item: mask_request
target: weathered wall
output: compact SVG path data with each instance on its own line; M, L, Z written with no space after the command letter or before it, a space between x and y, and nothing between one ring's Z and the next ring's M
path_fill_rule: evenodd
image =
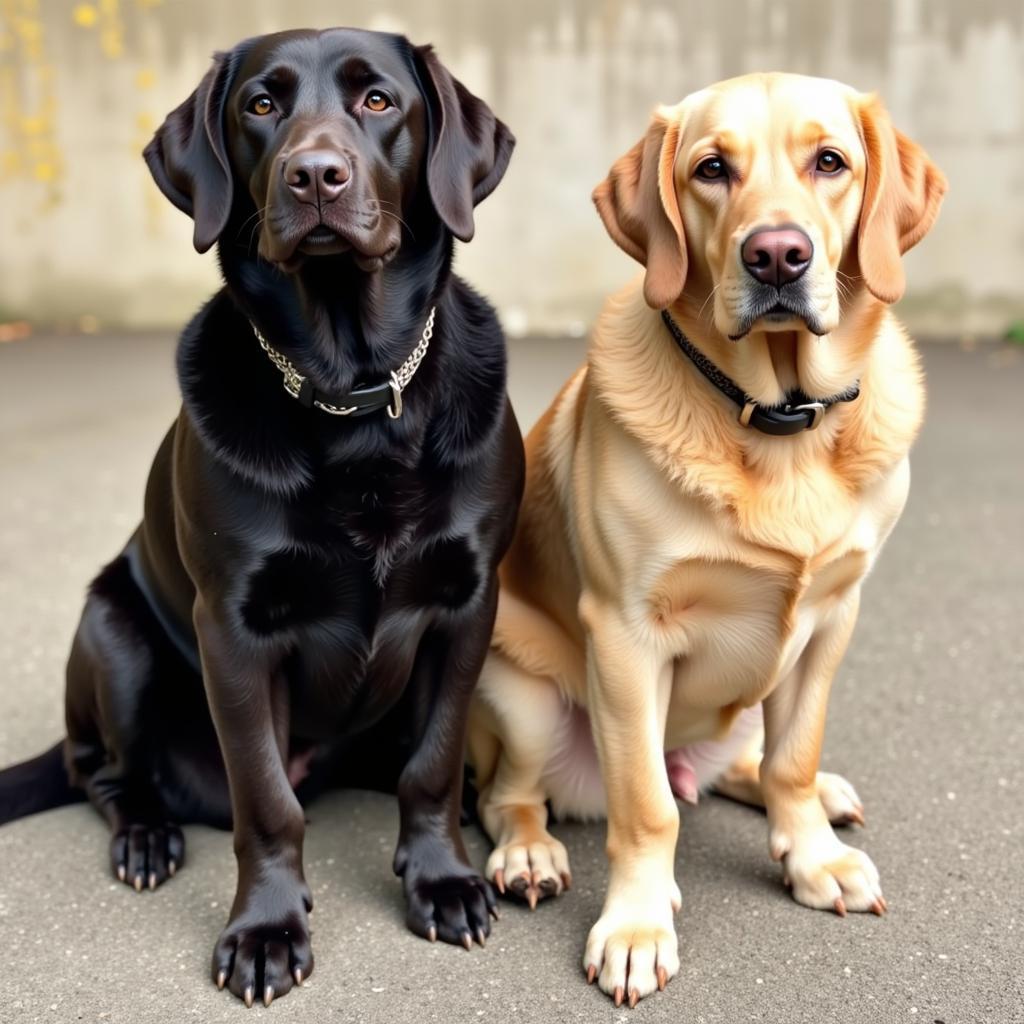
M649 109L717 79L750 70L779 69L826 75L883 93L899 126L924 144L951 179L951 192L935 233L910 258L911 289L902 311L917 327L934 330L996 330L1024 307L1024 0L593 0L347 0L91 0L0 0L0 313L50 320L93 314L106 324L176 324L216 282L213 261L191 251L189 223L157 194L138 154L156 122L193 89L212 52L244 36L294 26L344 23L406 32L416 41L430 41L469 86L487 98L520 138L507 181L480 210L477 240L458 256L461 269L499 303L513 332L581 329L606 291L631 272L631 263L607 240L590 205L589 192L613 159L641 134Z

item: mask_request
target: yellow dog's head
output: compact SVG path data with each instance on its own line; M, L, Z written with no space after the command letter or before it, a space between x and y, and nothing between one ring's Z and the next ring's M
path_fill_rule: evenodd
M645 137L616 162L593 196L599 212L615 243L647 267L643 291L648 304L661 310L684 296L699 310L713 302L713 321L719 332L737 341L753 329L775 331L805 327L820 336L837 328L843 303L863 286L880 301L891 304L901 296L906 284L900 256L918 242L932 225L947 185L944 177L918 145L894 129L880 101L834 81L786 74L758 74L722 82L656 112Z

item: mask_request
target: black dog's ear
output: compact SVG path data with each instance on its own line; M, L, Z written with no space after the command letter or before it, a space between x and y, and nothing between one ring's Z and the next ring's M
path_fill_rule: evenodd
M487 104L472 94L443 66L430 46L421 46L414 49L429 109L430 135L427 174L428 188L435 207L443 223L461 241L468 242L474 235L473 208L493 191L505 173L515 144L514 137L505 124L497 119Z
M225 141L224 112L227 95L239 61L238 50L227 53L215 53L214 63L190 97L167 116L144 151L144 157L158 187L173 204L194 219L194 247L203 254L215 243L225 228L232 207L233 187L232 174Z

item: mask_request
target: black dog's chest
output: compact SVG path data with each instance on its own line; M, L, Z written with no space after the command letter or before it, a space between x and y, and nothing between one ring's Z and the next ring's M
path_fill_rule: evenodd
M481 583L482 571L477 554L466 536L435 538L412 545L382 574L373 560L353 549L341 553L324 550L282 549L266 556L248 577L241 606L242 619L251 632L264 638L314 627L322 629L333 623L345 623L346 628L371 639L381 614L416 607L424 611L457 610L471 601Z
M315 624L341 621L348 622L358 634L369 631L378 612L382 595L373 578L371 567L358 557L337 558L324 551L295 548L285 548L267 555L249 575L244 587L241 611L243 622L253 634L266 638L295 631Z
M462 608L472 600L483 580L478 558L466 537L434 540L410 547L379 583L373 563L364 558L285 550L269 556L249 578L242 616L249 630L267 640L281 643L283 667L291 692L293 733L313 738L326 738L359 731L394 705L408 685L422 637L439 615Z
M296 542L320 545L332 550L350 549L357 555L374 563L378 578L382 575L381 569L391 564L419 529L427 507L428 490L418 469L402 466L391 460L382 459L340 465L322 473L304 500L289 511L288 526Z

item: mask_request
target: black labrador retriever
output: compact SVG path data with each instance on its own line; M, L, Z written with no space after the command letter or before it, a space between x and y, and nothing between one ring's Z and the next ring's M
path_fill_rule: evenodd
M396 786L402 819L393 869L403 878L409 928L421 936L469 946L489 934L494 893L468 862L459 831L466 709L488 646L496 607L496 567L512 536L523 480L522 438L506 395L505 341L493 308L451 272L453 240L473 235L473 208L500 183L515 141L507 128L441 65L432 51L394 35L340 29L290 32L252 39L218 56L197 89L163 124L144 154L160 190L195 221L194 242L200 253L217 244L225 285L184 330L176 357L184 405L152 464L142 523L120 555L93 581L67 666L66 740L47 754L0 774L0 822L67 801L84 792L110 825L113 873L135 889L158 887L185 862L181 822L233 826L238 869L237 896L211 962L213 979L247 1002L283 995L310 974L309 891L302 873L303 799L327 782Z

